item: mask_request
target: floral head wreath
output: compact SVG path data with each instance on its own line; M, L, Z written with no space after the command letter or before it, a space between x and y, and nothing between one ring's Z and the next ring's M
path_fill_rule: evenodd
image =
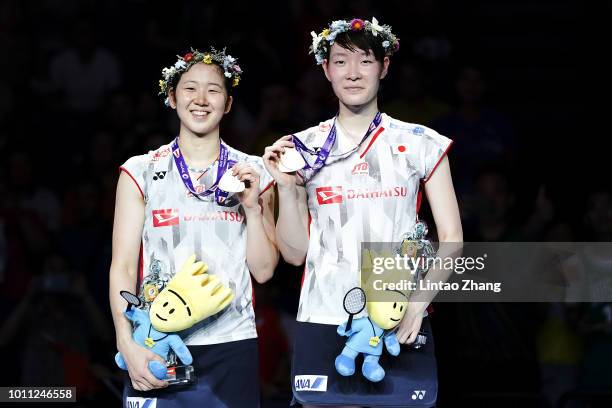
M161 69L163 78L159 80L160 91L158 95L165 95L166 97L164 102L166 106L169 106L169 100L168 95L171 88L176 86L177 78L195 64L201 62L209 65L214 63L223 69L225 78L232 79L231 86L236 87L240 82L242 71L235 58L230 55L225 53L225 49L219 51L211 47L210 51L206 52L202 52L196 49L191 48L191 52L186 53L184 56L177 56L179 60L172 66Z
M399 49L399 40L391 31L391 27L387 25L380 25L374 16L371 22L366 20L354 19L350 21L346 20L338 20L334 21L318 35L314 31L310 32L313 39L309 52L314 55L318 65L322 64L335 40L338 34L350 31L357 32L364 31L369 33L380 40L386 56L390 56Z

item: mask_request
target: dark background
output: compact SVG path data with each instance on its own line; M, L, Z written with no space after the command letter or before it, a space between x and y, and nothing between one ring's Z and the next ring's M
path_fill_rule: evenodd
M278 137L309 127L334 115L338 105L321 71L308 52L311 30L319 32L331 19L376 16L381 23L390 24L402 42L380 92L380 109L401 120L428 125L456 141L449 155L460 205L466 241L612 241L612 197L606 163L605 134L590 124L606 115L594 95L604 86L596 57L605 51L596 45L605 24L604 14L585 1L366 1L177 1L3 1L0 5L0 150L2 157L0 230L0 350L5 359L1 385L76 385L82 406L119 405L115 392L121 388L122 374L114 365L114 336L107 297L114 197L119 165L132 156L169 142L179 130L174 112L165 108L157 92L162 67L171 65L191 47L227 46L245 71L231 112L223 121L221 135L231 146L258 155ZM607 304L438 304L433 315L440 379L439 406L597 406L596 396L612 387L612 309ZM288 357L302 269L281 264L271 282L256 288L263 406L286 406L290 396ZM432 223L426 205L421 216Z

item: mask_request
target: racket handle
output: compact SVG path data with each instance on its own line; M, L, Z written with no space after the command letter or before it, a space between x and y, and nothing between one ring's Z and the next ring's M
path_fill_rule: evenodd
M349 317L345 330L345 332L351 331L350 330L352 326L352 323L354 315L352 313Z

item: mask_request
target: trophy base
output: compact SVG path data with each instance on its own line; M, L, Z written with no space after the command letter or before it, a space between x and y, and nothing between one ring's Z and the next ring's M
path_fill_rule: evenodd
M412 344L408 345L408 347L415 349L419 349L424 346L427 342L427 333L423 331L419 331L419 332L415 340Z
M170 386L181 385L190 385L195 383L196 379L195 372L193 366L189 365L182 365L178 366L172 366L168 367L167 372L167 376L166 380Z

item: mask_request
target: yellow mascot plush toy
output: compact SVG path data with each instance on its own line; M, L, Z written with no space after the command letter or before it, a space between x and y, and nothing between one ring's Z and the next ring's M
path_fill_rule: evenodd
M230 289L223 285L217 276L207 273L208 267L202 262L195 262L196 256L192 255L187 260L179 271L170 281L164 289L157 295L151 305L149 312L150 321L155 329L161 332L175 332L187 329L199 322L219 312L231 303L234 295Z

